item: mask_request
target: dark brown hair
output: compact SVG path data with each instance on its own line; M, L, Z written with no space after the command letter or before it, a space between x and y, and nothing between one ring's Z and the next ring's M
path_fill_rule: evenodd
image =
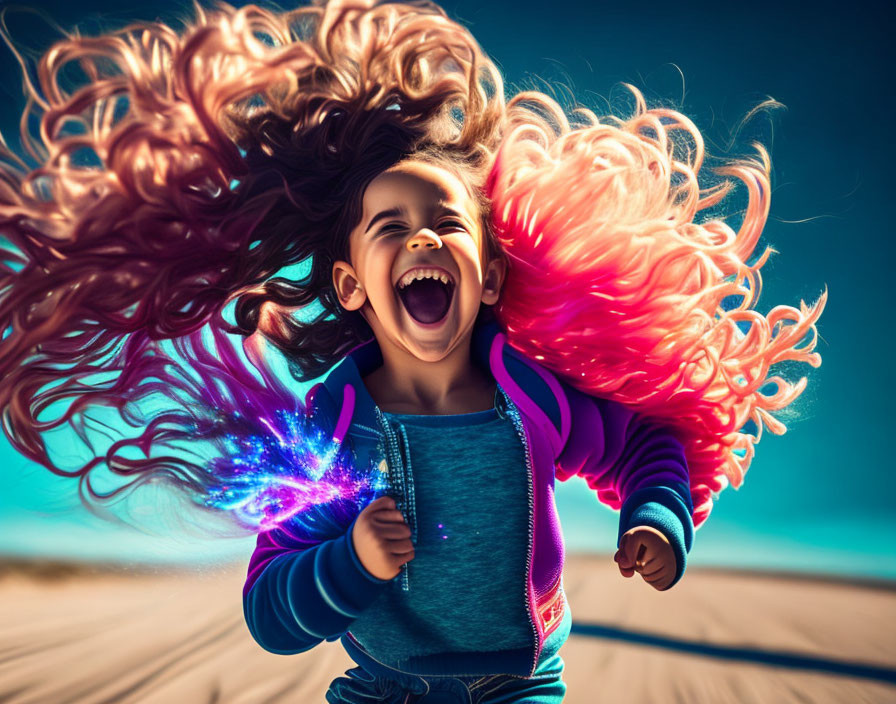
M371 332L361 317L341 310L331 285L332 261L346 256L348 234L358 221L364 188L377 174L411 155L437 161L461 175L488 214L480 189L505 127L506 109L501 76L470 34L431 2L390 3L371 0L339 0L280 14L253 6L198 11L195 23L179 34L162 23L140 23L101 37L68 36L41 59L38 87L25 80L29 98L21 133L30 164L6 149L0 157L0 330L0 407L6 434L21 453L61 473L47 452L43 433L67 423L78 429L85 409L99 404L116 407L126 421L140 428L134 405L154 387L147 379L170 380L158 342L193 335L205 326L249 336L257 332L287 352L299 377L317 377ZM61 88L60 74L73 62L88 80L71 91ZM310 260L310 274L298 281L276 276L282 269ZM37 418L56 401L71 402L63 416L50 420ZM324 310L312 320L301 322L293 314L316 301ZM152 446L157 428L148 428L142 446ZM31 135L26 125L40 119L40 135ZM85 476L88 465L69 473Z

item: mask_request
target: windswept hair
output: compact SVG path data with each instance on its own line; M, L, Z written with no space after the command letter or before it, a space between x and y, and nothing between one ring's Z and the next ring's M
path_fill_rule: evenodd
M823 298L811 309L776 308L765 318L749 308L759 293L759 270L766 257L747 265L768 212L768 161L732 164L721 172L745 182L751 199L738 233L719 220L697 224L695 215L723 199L731 184L704 192L696 182L704 151L698 130L673 111L647 110L640 98L636 116L603 124L586 109L574 128L554 99L529 91L506 101L501 75L468 32L434 3L337 0L278 14L255 6L196 9L196 20L179 34L162 23L140 23L100 37L67 36L43 56L22 120L23 159L3 147L0 176L0 409L5 433L20 453L58 473L78 477L86 504L160 478L199 498L215 480L200 464L151 452L213 427L208 409L184 407L150 416L136 410L151 396L210 401L184 369L193 366L225 385L240 376L232 359L217 367L202 343L202 330L210 328L220 351L224 333L239 334L253 350L261 336L284 352L301 381L318 377L372 333L360 314L342 309L331 285L332 263L348 257L348 235L360 220L363 189L381 172L410 156L442 165L458 174L478 203L491 256L507 256L510 271L496 313L511 343L576 385L677 425L686 441L699 524L725 477L739 485L753 452L741 428L749 418L777 433L784 428L769 412L787 406L805 386L780 383L778 394L762 396L770 364L787 359L819 363L811 345L796 347L820 315ZM74 470L62 468L51 458L44 434L70 424L82 437L87 409L110 406L142 434L126 443L145 454L136 459L118 444ZM121 489L100 493L88 476L100 464L121 477ZM690 135L694 147L685 157L675 156L673 130ZM74 64L87 80L74 89L63 88L63 74ZM301 281L276 274L301 262L311 266ZM744 299L737 309L724 311L719 302L733 294ZM310 319L294 315L313 303L322 308ZM56 418L45 417L57 401L69 404ZM163 350L166 340L174 341L181 362ZM37 119L39 135L27 129Z
M717 184L701 186L704 145L700 132L686 116L665 108L648 109L638 89L627 85L637 101L634 116L602 124L588 109L577 109L574 128L557 106L551 106L549 125L513 119L517 100L547 105L542 95L518 94L509 105L510 127L487 184L496 232L511 264L496 312L511 344L589 394L611 398L675 431L685 446L697 527L708 518L714 496L728 485L740 487L764 427L778 435L786 426L771 413L788 407L806 387L806 377L794 382L770 372L774 364L797 361L819 367L815 325L826 303L826 290L812 306L775 306L766 316L754 309L761 291L760 270L773 250L755 252L770 209L770 163L766 151L757 143L757 159L736 161L713 171ZM721 218L699 216L721 202L735 187L735 178L744 185L749 199L737 232ZM621 507L621 497L607 489L598 498L613 508Z
M424 0L406 4L342 0L279 14L253 6L197 10L196 22L180 35L161 23L140 23L98 38L69 36L44 55L38 69L39 87L26 82L28 102L22 121L22 138L30 164L4 149L0 181L0 303L0 402L4 431L19 452L59 473L79 476L85 501L100 498L86 476L96 462L65 471L51 459L43 434L68 423L79 429L88 406L131 409L155 387L140 381L152 376L176 385L175 376L153 361L153 343L197 334L206 325L247 336L257 332L288 353L299 377L316 378L372 333L360 314L343 311L330 284L332 262L348 258L348 234L360 219L363 190L376 175L411 155L450 166L474 189L490 165L505 120L502 77L467 30L447 18L442 8ZM155 459L129 460L110 451L104 464L133 484L151 479L158 468ZM77 64L88 81L72 91L63 90L61 77L68 64ZM274 277L282 268L310 260L310 273L300 281ZM304 325L289 314L316 301L324 310ZM59 401L71 401L67 411L50 421L37 416ZM153 426L145 429L139 447L160 445L163 435ZM39 136L28 133L29 115L39 117ZM196 469L185 465L180 480L186 482ZM222 314L233 303L235 325Z

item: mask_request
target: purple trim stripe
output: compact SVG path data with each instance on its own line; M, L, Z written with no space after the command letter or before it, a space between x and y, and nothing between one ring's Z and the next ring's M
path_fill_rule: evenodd
M557 380L553 375L549 373L538 364L533 363L528 364L544 381L552 391L558 404L560 412L561 427L559 436L554 432L554 427L553 423L549 423L552 438L560 444L555 444L555 455L559 455L567 441L571 430L571 415L568 398Z
M342 406L333 437L334 442L341 444L348 430L354 412L356 393L354 387L350 384L345 384L343 391L343 401Z
M559 448L560 437L549 417L516 383L511 377L505 368L502 357L502 350L506 340L506 334L498 332L493 340L490 352L490 365L499 384L510 393L511 397L522 412L534 420L549 433L555 446Z

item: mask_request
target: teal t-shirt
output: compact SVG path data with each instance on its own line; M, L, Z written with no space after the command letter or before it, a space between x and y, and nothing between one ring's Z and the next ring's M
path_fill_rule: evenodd
M484 412L443 416L384 414L393 425L400 424L407 435L417 517L417 539L414 558L408 565L409 591L403 591L396 579L354 623L351 631L373 657L386 664L395 664L408 657L446 653L499 651L532 645L534 637L526 607L528 530L528 481L524 449L510 418L492 409Z

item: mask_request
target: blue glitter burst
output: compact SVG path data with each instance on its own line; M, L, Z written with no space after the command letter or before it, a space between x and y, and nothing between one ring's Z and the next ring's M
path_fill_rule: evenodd
M233 431L223 434L223 457L214 459L212 473L223 480L209 490L205 505L229 512L242 524L254 530L268 530L290 520L291 530L300 527L305 534L314 534L316 522L336 521L342 523L386 489L385 476L374 468L356 468L353 456L319 428L302 412L279 411L271 418L260 417L254 424L234 413L222 422Z

